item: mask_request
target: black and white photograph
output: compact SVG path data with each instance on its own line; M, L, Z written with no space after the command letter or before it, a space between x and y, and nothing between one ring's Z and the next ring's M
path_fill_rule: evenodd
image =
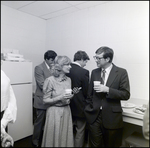
M149 1L1 1L1 147L149 147Z

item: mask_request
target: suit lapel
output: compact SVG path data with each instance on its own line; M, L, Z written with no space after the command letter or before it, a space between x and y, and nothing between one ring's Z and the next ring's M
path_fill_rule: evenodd
M42 64L44 69L45 69L49 70L48 69L46 65L44 61Z
M107 81L106 86L110 87L113 82L117 76L118 73L116 72L118 71L116 66L113 64L113 66L111 70Z
M95 76L94 80L95 78L95 81L101 81L101 68L98 68L96 72Z
M48 69L44 61L42 64L44 72L47 78L48 77L52 74L51 73L49 69Z

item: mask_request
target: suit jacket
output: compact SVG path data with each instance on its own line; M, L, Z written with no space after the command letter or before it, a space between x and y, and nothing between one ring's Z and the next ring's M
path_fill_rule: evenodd
M122 128L123 126L123 119L122 114L123 110L122 109L120 100L128 100L130 96L130 88L128 75L126 70L118 67L113 64L113 66L110 72L106 85L107 86L109 87L109 93L96 93L93 88L93 81L97 80L100 81L101 77L101 68L98 68L92 71L90 84L89 86L88 95L88 99L87 104L85 110L85 114L88 122L91 124L95 121L98 115L100 110L100 106L102 106L102 119L104 127L108 129L115 129Z
M40 109L47 109L48 105L49 106L48 104L44 104L43 101L43 86L45 79L51 76L51 72L50 71L46 66L45 62L44 62L39 65L35 67L35 72L34 70L36 85L36 90L34 96L34 107Z
M71 100L70 105L71 111L73 116L85 118L84 111L86 101L85 103L85 101L87 97L87 93L89 84L89 71L83 68L76 64L73 64L72 62L71 67L72 67L69 74L66 75L71 78L72 88L77 87L82 87L82 88L79 92L79 93L74 95L74 96Z

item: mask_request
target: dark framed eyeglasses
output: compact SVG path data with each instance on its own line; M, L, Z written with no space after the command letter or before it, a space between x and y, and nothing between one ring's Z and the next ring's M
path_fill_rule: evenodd
M94 60L99 61L105 57L101 57L93 56Z

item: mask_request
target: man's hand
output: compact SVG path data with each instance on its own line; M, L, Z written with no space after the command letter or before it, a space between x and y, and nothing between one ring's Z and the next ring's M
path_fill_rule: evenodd
M99 85L95 87L94 88L94 89L97 93L102 92L109 93L109 87L106 86L102 84Z

